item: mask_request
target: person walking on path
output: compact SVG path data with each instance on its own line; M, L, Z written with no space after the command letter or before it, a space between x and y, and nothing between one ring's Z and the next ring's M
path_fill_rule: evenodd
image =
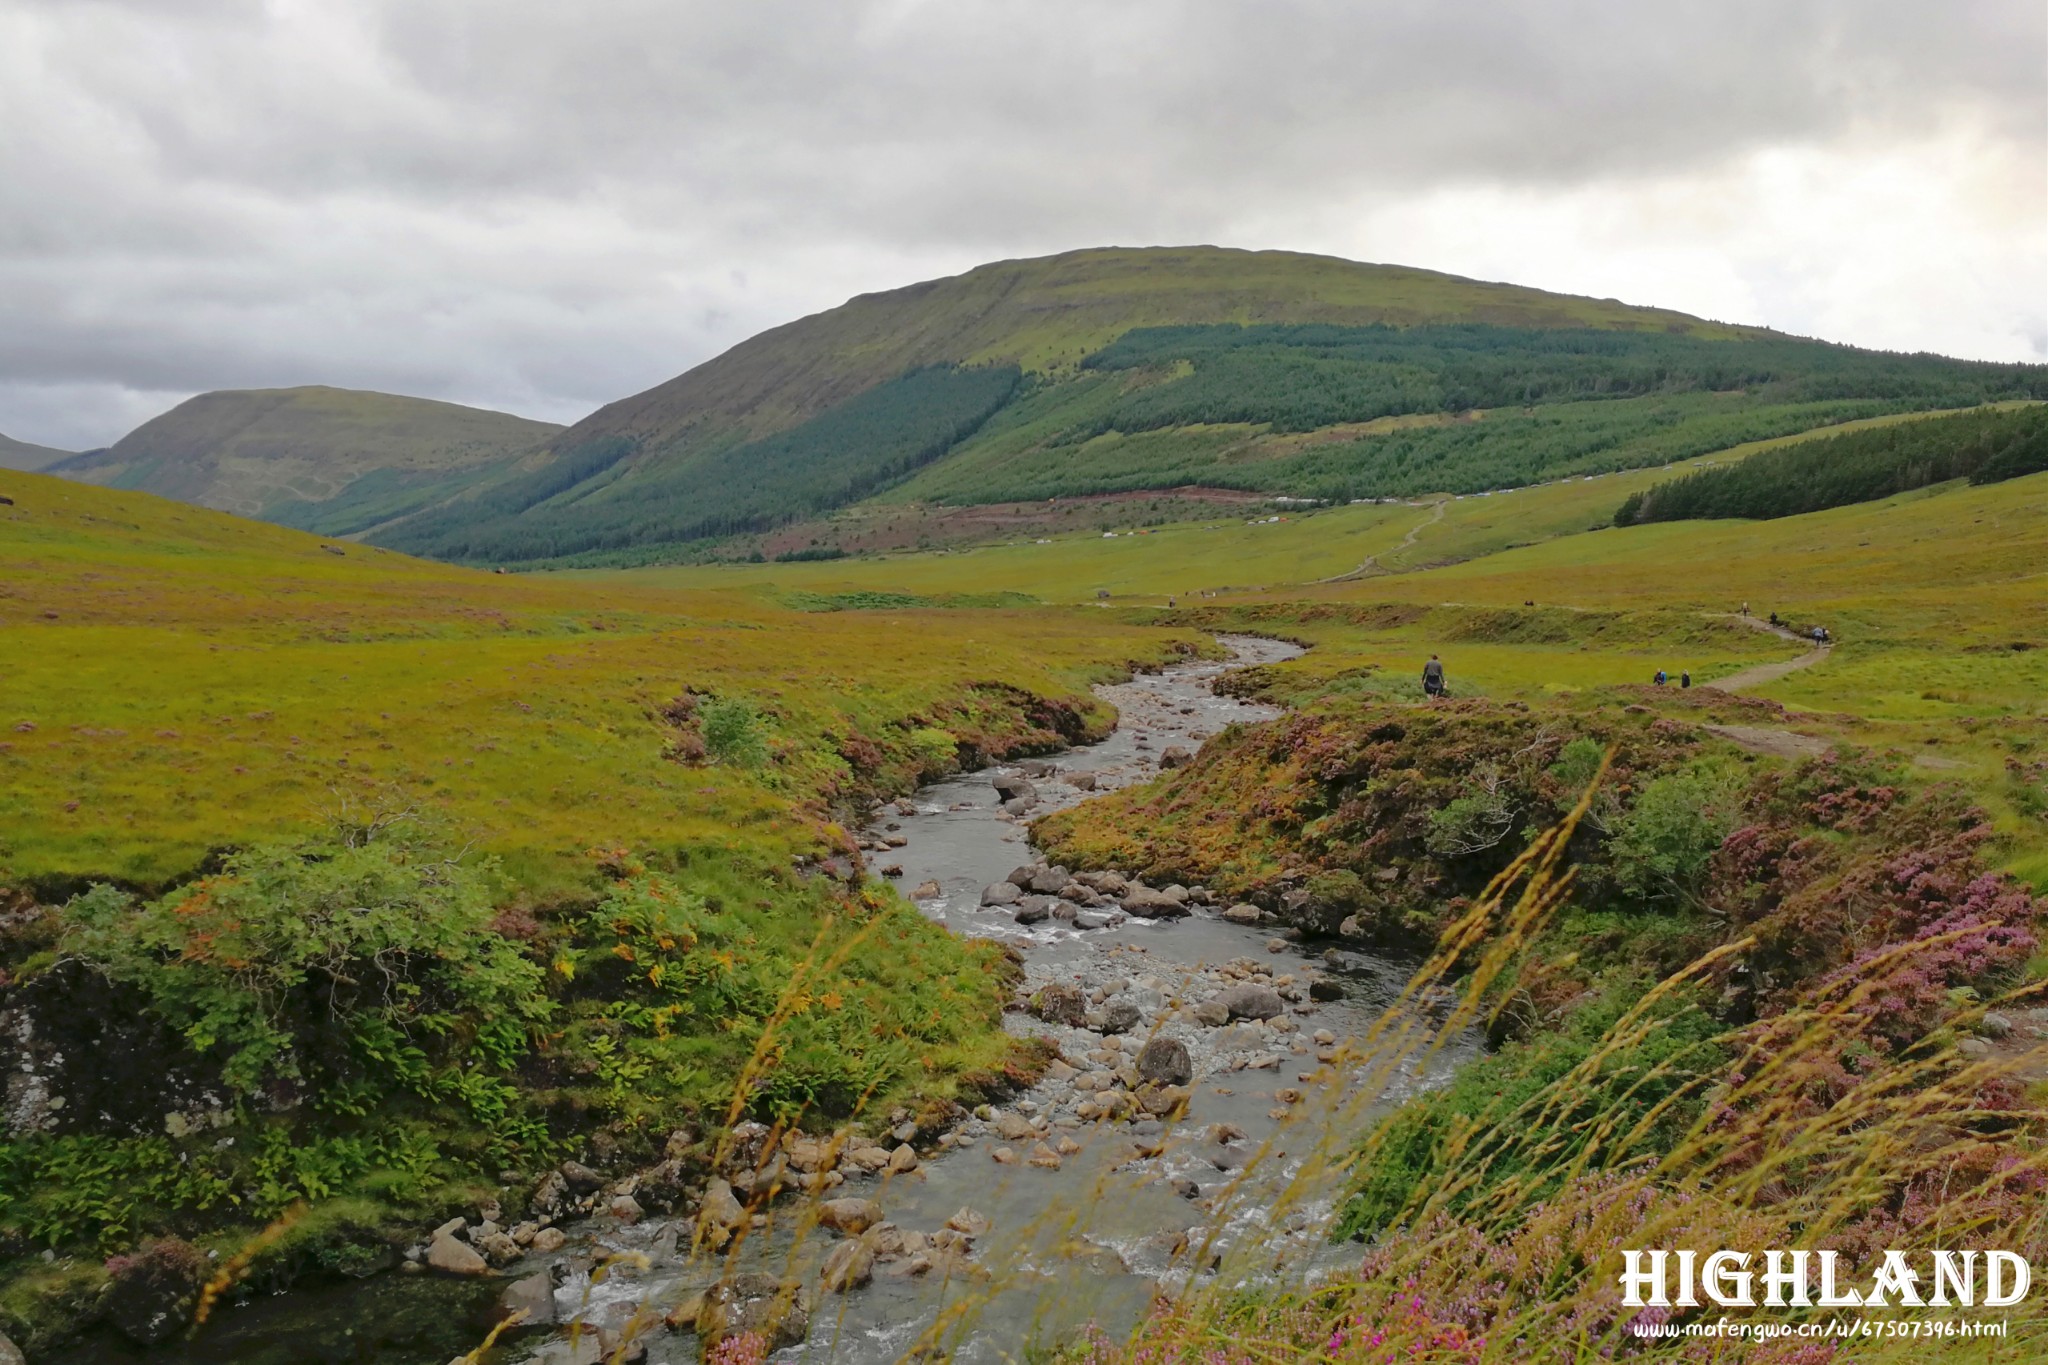
M1443 666L1437 654L1433 654L1424 666L1422 675L1423 687L1427 697L1434 699L1445 694L1445 675Z

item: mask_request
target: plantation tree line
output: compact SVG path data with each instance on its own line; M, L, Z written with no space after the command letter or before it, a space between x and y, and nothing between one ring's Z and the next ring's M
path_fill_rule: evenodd
M1248 326L1228 325L1136 329L1083 361L1084 369L1111 371L1192 367L1184 376L1134 392L1098 420L1098 430L1134 431L1203 423L1257 423L1284 432L1394 416L1689 393L1742 393L1765 402L1798 403L1870 399L1928 408L1962 407L2016 397L2048 398L2048 371L2035 367L1878 352L1785 337L1709 340L1680 335L1587 329L1534 329L1475 324L1412 327Z
M756 532L858 500L911 474L959 444L1011 398L1022 376L1016 366L919 368L878 386L786 432L710 451L676 468L644 476L623 465L631 445L620 437L592 443L503 496L505 513L482 522L456 508L432 525L410 523L395 528L381 543L451 559L546 559L655 543ZM587 478L617 469L622 471L595 488L564 497ZM507 505L537 493L542 496L520 508Z
M1799 514L1876 499L1961 478L1980 485L2048 470L2048 408L2033 406L1917 420L1806 441L1759 453L1739 463L1706 469L1629 496L1615 515L1616 526L1691 519L1736 518L1765 519Z

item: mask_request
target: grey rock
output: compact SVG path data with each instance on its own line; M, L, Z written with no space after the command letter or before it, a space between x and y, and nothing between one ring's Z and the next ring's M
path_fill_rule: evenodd
M1176 918L1188 914L1187 907L1181 902L1163 893L1141 885L1133 885L1123 896L1121 906L1126 912L1141 918L1153 919Z
M860 1240L847 1240L836 1245L826 1257L820 1272L821 1282L828 1291L842 1294L869 1283L872 1278L875 1259L875 1252Z
M1264 912L1254 904L1241 902L1231 906L1222 912L1222 918L1233 923L1243 925L1257 925L1264 917Z
M500 1309L508 1316L517 1313L525 1313L522 1324L526 1326L552 1325L556 1317L551 1273L544 1270L514 1281L506 1287L500 1298Z
M1076 986L1054 983L1041 988L1032 998L1032 1010L1037 1017L1047 1022L1063 1024L1073 1028L1083 1026L1087 1011L1086 998Z
M1034 874L1027 886L1027 890L1043 895L1057 895L1072 878L1067 869L1060 867L1048 867L1040 870Z
M1054 903L1047 897L1030 897L1018 905L1013 914L1014 921L1021 925L1029 925L1043 922L1050 918Z
M1000 798L1005 802L1020 798L1035 798L1036 790L1032 782L1021 774L998 774L991 779L992 785Z
M1120 1001L1109 1004L1102 1012L1103 1017L1102 1032L1123 1035L1139 1025L1144 1015L1135 1004Z
M819 1224L850 1236L856 1236L882 1221L882 1210L875 1201L863 1198L845 1197L824 1201L819 1207Z
M1187 1085L1191 1081L1193 1073L1191 1057L1185 1045L1175 1038L1152 1038L1139 1053L1136 1065L1138 1075L1145 1081L1160 1085L1177 1086Z
M1107 926L1109 922L1107 917L1101 914L1088 912L1078 912L1075 917L1073 923L1078 930L1098 930Z
M489 1265L480 1252L444 1233L431 1240L425 1260L430 1267L445 1274L464 1276L479 1276L488 1273Z
M1014 882L1004 881L992 884L984 889L981 896L981 905L989 907L997 907L1012 906L1018 903L1022 897L1022 892Z
M1314 1001L1330 1002L1342 999L1344 994L1341 983L1336 980L1328 978L1318 978L1308 983L1308 998Z
M767 1338L771 1351L802 1343L808 1331L809 1317L799 1285L779 1281L775 1276L759 1273L742 1273L706 1291L695 1323L701 1350L708 1356L729 1337L751 1332Z
M1163 750L1159 757L1159 766L1163 769L1175 769L1186 765L1192 761L1192 755L1184 746L1172 745Z
M571 1161L562 1163L559 1171L570 1192L579 1196L593 1193L603 1185L603 1178L593 1170L576 1162Z
M1228 1008L1221 1000L1209 1000L1195 1007L1192 1016L1199 1022L1210 1027L1220 1027L1228 1023L1231 1016Z
M1285 1003L1274 988L1246 983L1227 989L1214 998L1223 1004L1233 1018L1272 1019L1285 1013Z

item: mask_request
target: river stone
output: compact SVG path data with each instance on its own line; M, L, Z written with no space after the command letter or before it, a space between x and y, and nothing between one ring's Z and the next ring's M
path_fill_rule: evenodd
M472 1238L473 1244L493 1266L502 1267L519 1259L523 1252L519 1243L506 1233L498 1232L486 1236Z
M998 774L991 779L991 784L1000 798L1006 802L1017 798L1035 798L1036 790L1032 782L1021 774Z
M1035 797L1019 797L1002 803L1001 809L1006 814L1014 817L1026 815L1036 803Z
M481 1253L445 1233L434 1238L428 1248L426 1259L429 1266L445 1274L464 1276L477 1276L487 1273L489 1266Z
M850 1290L868 1284L872 1279L875 1254L868 1246L858 1240L847 1240L836 1245L826 1257L820 1272L821 1282L828 1291L843 1294Z
M1014 882L1005 881L992 884L985 888L981 897L981 905L988 907L999 907L1016 905L1022 896L1022 892Z
M544 1270L514 1281L506 1287L500 1298L500 1310L508 1317L516 1313L525 1313L521 1326L536 1326L552 1324L556 1318L551 1272Z
M1193 1074L1191 1058L1186 1045L1174 1038L1152 1038L1139 1053L1136 1066L1139 1077L1145 1081L1163 1085L1179 1086L1190 1083Z
M1071 880L1071 874L1063 867L1048 867L1040 869L1034 873L1026 889L1032 892L1043 895L1057 895Z
M1081 930L1098 930L1108 926L1109 921L1107 916L1098 913L1078 912L1073 921L1075 928Z
M1192 755L1184 746L1172 745L1163 750L1159 757L1159 767L1168 770L1184 766L1192 761Z
M939 898L942 894L942 887L938 881L929 879L918 884L911 892L912 899L921 901Z
M1022 926L1040 923L1050 919L1053 902L1043 897L1034 896L1026 899L1018 905L1013 914L1014 921Z
M727 1181L714 1177L707 1184L700 1208L700 1223L712 1227L729 1230L738 1226L746 1217L745 1211Z
M537 1254L550 1254L561 1249L566 1244L567 1236L560 1228L546 1227L536 1231L530 1244L531 1250Z
M568 1184L559 1171L549 1171L537 1184L530 1198L530 1207L538 1214L551 1214L560 1210L568 1196Z
M1041 988L1031 999L1033 1013L1042 1020L1072 1027L1082 1027L1087 1013L1087 1001L1081 990L1073 985L1054 983Z
M1213 999L1196 1006L1193 1011L1193 1017L1199 1022L1210 1027L1220 1027L1228 1023L1231 1017L1228 1007L1219 999Z
M944 1226L969 1238L979 1238L984 1236L990 1231L992 1224L988 1218L969 1207L963 1207L948 1219Z
M1274 988L1246 983L1228 989L1214 998L1223 1004L1233 1018L1272 1019L1285 1013L1285 1003Z
M1121 897L1130 890L1130 883L1121 874L1111 871L1080 874L1076 879L1101 894L1114 897Z
M574 1161L562 1163L559 1170L570 1192L579 1196L593 1193L603 1185L603 1178L593 1170Z
M904 1174L915 1170L919 1163L915 1150L906 1143L897 1147L890 1155L887 1168L891 1174Z
M1230 922L1242 925L1257 925L1263 918L1263 912L1256 905L1241 902L1233 905L1222 912L1222 918Z
M1032 1124L1020 1115L1006 1111L998 1114L993 1123L999 1135L1009 1141L1022 1141L1033 1137L1035 1130Z
M1028 886L1031 879L1044 864L1025 864L1012 869L1006 876L1006 880L1021 890Z
M1343 999L1343 988L1337 980L1326 978L1317 978L1309 983L1307 993L1310 1000L1326 1002Z
M704 1355L711 1356L728 1337L750 1332L766 1338L771 1351L802 1343L808 1330L808 1314L801 1301L800 1286L785 1283L770 1274L743 1273L706 1291L695 1325Z
M1188 911L1185 905L1162 892L1140 885L1132 885L1122 898L1121 905L1126 912L1142 918L1152 919L1173 918L1186 915Z
M824 1201L819 1208L819 1225L856 1237L882 1220L882 1210L875 1201L863 1198L845 1197Z
M1108 1004L1102 1012L1102 1032L1110 1034L1124 1034L1137 1027L1144 1016L1136 1004L1119 1001Z

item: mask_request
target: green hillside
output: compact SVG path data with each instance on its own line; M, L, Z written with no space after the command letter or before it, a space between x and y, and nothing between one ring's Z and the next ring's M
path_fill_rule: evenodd
M762 334L667 383L607 407L558 435L545 460L478 485L374 537L398 549L469 562L629 562L674 555L680 543L757 535L864 501L970 505L1199 486L1333 501L1496 489L1671 462L1735 445L1901 412L2048 396L2048 369L1861 351L1657 310L1325 257L1203 248L1096 250L988 265L959 276L870 296ZM755 547L743 538L723 553L743 556Z
M0 468L22 471L36 471L69 457L71 452L25 442L0 434Z
M348 535L446 499L491 472L508 469L562 429L558 425L434 400L316 386L283 389L218 391L199 395L137 428L108 449L73 456L49 470L76 480L147 492L332 535Z

